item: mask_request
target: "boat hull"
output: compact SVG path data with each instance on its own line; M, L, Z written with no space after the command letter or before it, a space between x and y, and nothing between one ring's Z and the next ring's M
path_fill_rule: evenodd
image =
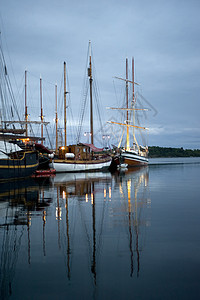
M38 166L39 163L38 158L38 153L35 151L31 151L29 152L24 152L23 156L19 159L5 158L0 159L0 181L7 180L22 178L28 177L33 174L36 170Z
M127 164L129 168L130 167L141 166L149 164L148 163L148 158L143 156L138 155L134 153L128 152L124 152L120 154L122 155L121 156L123 163Z
M109 159L96 160L86 161L76 160L78 161L70 160L54 160L51 164L50 166L57 171L56 172L56 173L67 172L85 172L99 170L108 169L111 163L111 158L107 158Z

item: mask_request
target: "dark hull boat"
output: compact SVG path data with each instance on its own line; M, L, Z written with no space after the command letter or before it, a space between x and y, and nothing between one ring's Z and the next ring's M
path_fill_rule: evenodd
M10 144L11 143L2 142L1 140L0 145L5 147L1 147L0 148L0 181L7 180L23 178L28 177L34 173L38 167L39 161L38 156L38 152L36 151L26 151L22 150L18 151L12 151L11 148L6 147L5 146ZM20 149L18 146L16 150ZM7 152L5 152L5 148L7 149ZM15 147L16 149L16 144Z
M0 181L5 180L15 179L28 177L33 174L36 170L38 166L38 153L36 152L25 152L21 155L23 157L19 158L15 158L15 159L10 158L4 159L0 159Z

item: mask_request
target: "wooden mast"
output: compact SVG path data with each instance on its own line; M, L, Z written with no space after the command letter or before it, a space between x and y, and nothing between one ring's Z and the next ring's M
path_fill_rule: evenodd
M26 122L25 126L26 132L26 136L28 136L28 126L27 122L28 120L27 105L27 72L25 69L25 120Z
M55 99L56 113L55 119L56 127L56 148L55 152L57 155L58 151L58 123L57 108L57 83L55 86Z
M126 119L127 125L129 125L129 117L128 113L129 115L128 108L128 60L126 57L126 98L127 114L127 121ZM130 146L129 135L129 126L127 126L127 131L126 146L126 150L130 150Z
M133 104L132 103L133 107L133 125L135 125L135 103L134 88L134 58L132 58L132 83L133 81L132 86L132 102ZM133 139L134 151L135 149L135 127L133 127Z
M66 150L67 142L67 138L66 123L66 93L67 95L66 86L66 62L64 62L64 131L65 139L65 143L64 145Z
M43 116L44 118L43 114L42 99L42 79L40 76L40 97L41 111L41 135L42 141L41 139L41 144L43 144Z
M94 142L93 137L93 108L92 91L92 80L93 82L92 75L92 70L91 53L91 41L89 41L89 64L88 73L90 85L90 130L91 140L91 144L95 143Z

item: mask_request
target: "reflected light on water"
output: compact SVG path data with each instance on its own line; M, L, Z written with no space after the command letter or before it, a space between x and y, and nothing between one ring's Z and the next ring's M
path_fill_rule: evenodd
M88 202L88 194L86 194L85 197L85 202Z
M27 222L28 226L31 226L31 213L29 211L27 214L26 212L27 218Z
M91 204L93 205L94 198L94 194L92 192L91 194Z
M61 216L62 214L62 208L60 207L56 207L56 220L62 220Z
M137 299L154 299L152 290L161 300L166 288L167 278L169 274L179 283L179 292L183 272L179 270L179 257L188 259L191 242L187 245L187 237L197 239L198 226L192 227L192 221L188 225L190 234L186 235L185 219L183 217L189 214L188 205L194 204L195 192L190 199L190 204L187 200L191 192L188 181L189 174L194 181L199 171L192 178L191 167L186 170L182 169L152 169L150 174L148 167L122 173L97 173L71 174L56 176L45 187L40 183L35 183L21 193L18 187L12 192L8 193L1 188L0 193L0 230L1 254L0 299L8 299L10 293L13 299L23 299L23 293L31 293L33 299L42 299L40 292L43 288L43 295L49 295L48 299L55 299L59 290L59 298L80 299L129 299L133 297ZM188 280L195 281L191 270L197 271L198 259L192 269L188 260L181 259L181 264L188 273L184 273ZM177 187L181 177L187 179L183 185ZM155 191L154 184L159 180L163 182ZM155 290L154 285L157 281L160 291ZM143 293L144 284L150 294ZM197 213L198 204L196 200L194 213ZM199 225L199 219L195 218L195 224ZM11 197L5 200L5 193ZM168 292L166 299L171 299ZM193 252L198 254L195 247ZM176 190L174 183L176 179Z
M109 187L109 199L111 199L111 195L112 195L111 191L111 187Z
M66 199L66 191L63 191L62 194L62 198L65 199Z
M43 211L43 220L46 224L46 211Z

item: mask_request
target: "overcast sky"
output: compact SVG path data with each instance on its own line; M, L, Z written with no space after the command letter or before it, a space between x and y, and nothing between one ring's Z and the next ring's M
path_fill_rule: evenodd
M67 61L68 74L70 85L70 97L75 117L79 107L87 53L88 41L91 40L102 105L106 115L106 106L115 106L116 97L113 85L113 76L125 77L125 59L134 57L136 81L140 83L140 91L159 113L154 117L150 116L149 125L149 145L191 148L200 148L200 25L200 0L105 0L98 1L82 0L34 0L1 0L0 11L1 38L3 43L4 53L8 62L9 69L14 76L14 83L20 92L25 69L27 69L31 76L38 79L41 74L49 94L48 101L44 99L44 107L54 106L54 84L58 82L58 90L62 80L63 62ZM37 103L29 103L29 109L36 107L39 102L39 98Z

